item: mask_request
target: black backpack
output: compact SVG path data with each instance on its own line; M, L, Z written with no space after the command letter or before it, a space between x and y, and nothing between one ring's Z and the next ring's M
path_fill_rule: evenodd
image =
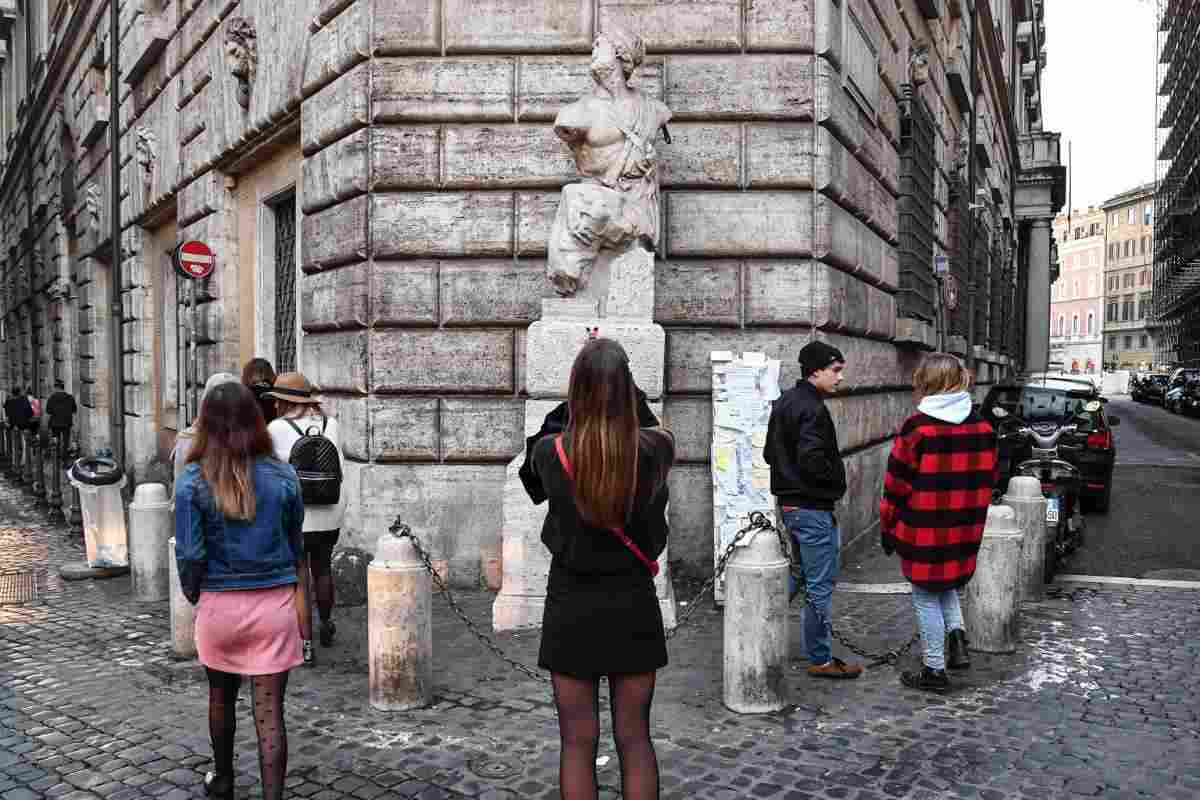
M319 432L315 425L302 432L292 419L285 420L301 437L292 447L289 456L289 463L295 470L299 477L304 505L336 505L340 499L340 490L343 478L338 450L336 446L324 433L328 420L322 416L322 424Z

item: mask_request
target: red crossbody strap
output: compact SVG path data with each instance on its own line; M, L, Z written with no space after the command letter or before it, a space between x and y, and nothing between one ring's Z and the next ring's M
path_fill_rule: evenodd
M646 566L652 576L657 576L659 572L659 565L655 560L649 559L624 531L620 528L611 528L610 531ZM561 465L569 478L574 480L573 468L565 452L562 442L562 436L558 434L555 438L555 447Z

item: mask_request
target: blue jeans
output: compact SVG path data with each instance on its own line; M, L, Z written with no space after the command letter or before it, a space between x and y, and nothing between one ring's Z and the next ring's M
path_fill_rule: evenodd
M804 650L813 665L827 664L832 659L832 594L840 568L840 535L833 512L797 508L783 513L784 522L798 550L802 563L802 569L809 600L803 612L803 636Z
M912 588L913 603L921 636L924 654L924 664L933 670L943 670L945 666L945 638L948 631L962 630L964 626L958 590L954 589L938 592L929 591L914 584Z

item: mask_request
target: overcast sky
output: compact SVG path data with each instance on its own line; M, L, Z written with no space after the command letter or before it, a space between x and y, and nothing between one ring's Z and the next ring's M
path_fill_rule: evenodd
M1062 133L1062 164L1068 164L1068 142L1073 143L1073 185L1072 204L1077 210L1101 203L1116 194L1154 179L1155 122L1154 118L1156 41L1153 3L1148 0L1046 0L1047 67L1042 74L1044 130Z

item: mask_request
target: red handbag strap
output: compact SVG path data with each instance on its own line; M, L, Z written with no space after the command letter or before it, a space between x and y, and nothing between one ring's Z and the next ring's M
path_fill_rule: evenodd
M657 576L659 572L659 564L654 560L648 558L643 552L621 528L610 528L609 530L646 566L652 576ZM558 434L555 438L555 447L560 463L568 477L574 481L573 468L566 454L562 441L562 436Z

